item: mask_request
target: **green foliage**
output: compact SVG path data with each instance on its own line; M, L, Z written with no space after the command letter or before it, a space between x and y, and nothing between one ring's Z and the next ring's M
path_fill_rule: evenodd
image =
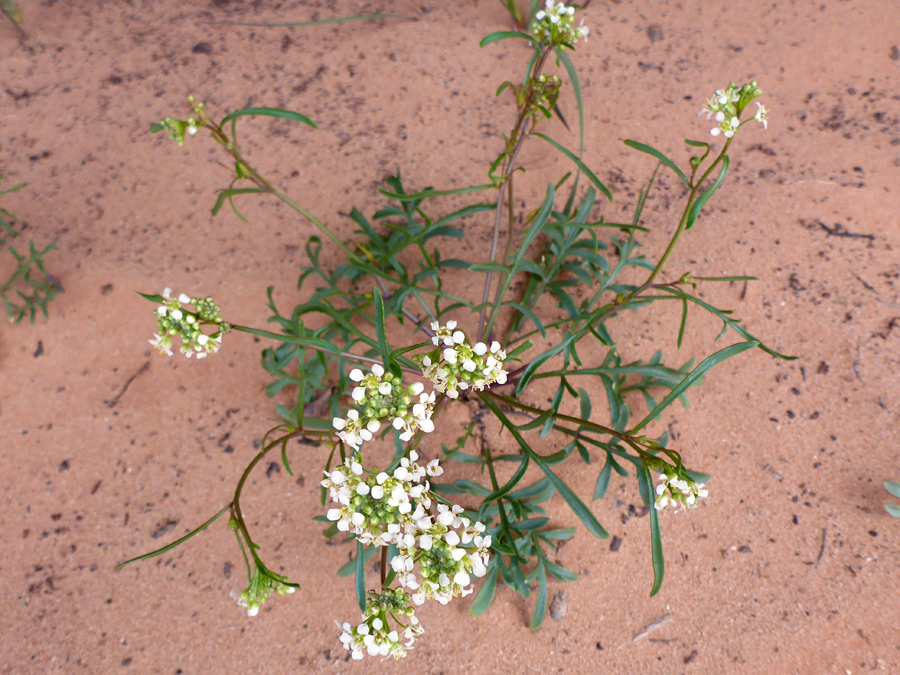
M900 482L885 481L884 484L885 489L893 496L900 498ZM890 503L886 503L885 508L890 515L900 518L900 505Z
M580 84L569 51L582 29L547 23L536 32L498 31L481 40L482 47L507 39L524 40L532 49L521 86L506 80L497 91L514 93L515 119L487 173L488 182L470 186L408 189L398 171L379 191L385 202L372 214L349 210L354 235L344 239L273 185L243 157L236 125L245 116L261 115L293 120L316 129L314 122L298 112L255 107L227 114L217 123L191 99L194 116L186 120L168 118L154 130L167 130L178 143L202 127L231 158L234 174L218 194L212 213L220 212L236 196L265 194L284 202L320 231L307 241L296 289L303 300L288 312L277 307L269 286L268 303L277 333L234 325L233 329L274 340L262 353L262 367L272 376L265 393L291 402L276 404L284 435L265 445L241 477L232 507L238 534L254 558L247 568L264 569L240 515L238 495L251 469L271 449L279 446L288 472L287 439L308 433L329 449L325 471L349 458L365 459L353 443L331 433L348 422L338 415L363 390L348 382L350 364L363 363L389 372L388 380L398 386L402 374L431 378L440 396L431 414L437 421L448 407L463 403L478 411L452 446L442 445L444 459L464 465L469 477L430 482L435 501L442 505L457 497L467 502L466 516L485 525L493 553L471 610L474 615L487 611L501 581L527 599L535 592L531 627L538 628L546 613L549 579L574 582L576 574L552 561L558 542L574 537L576 527L556 528L546 506L557 494L566 506L565 523L579 523L597 539L609 536L590 504L606 495L614 475L635 478L642 500L650 509L652 595L659 591L665 574L659 508L670 502L692 507L710 476L689 470L665 434L655 439L639 433L677 401L688 408L687 392L721 363L755 346L778 358L789 358L762 344L730 313L696 296L696 284L751 277L704 277L687 273L659 282L672 250L722 186L728 170L734 124L717 154L706 142L686 140L687 146L706 150L682 166L649 145L629 140L625 144L657 161L626 222L607 222L596 197L614 198L584 157L584 109ZM662 349L647 360L624 358L610 326L623 310L639 311L654 303L675 300L681 309L681 321L671 331L679 349L687 330L688 308L705 310L741 339L699 361L664 362ZM489 387L465 389L457 400L428 369L442 339L452 341L453 319L484 349L503 354L503 377ZM674 172L686 189L685 201L666 250L655 260L640 251L644 208L661 165ZM559 151L575 170L546 185L541 203L519 212L511 198L520 147L534 136ZM562 79L542 74L554 55L573 88L579 120L578 154L536 128L555 116L568 128L557 101ZM472 259L447 256L486 211L494 216L490 253ZM423 442L423 427L404 439L397 426L375 424L369 435L395 445L391 472ZM376 548L358 539L356 555L337 574L354 577L360 608L366 610L365 565ZM588 467L597 477L591 501L577 493L567 479ZM400 553L395 545L381 547L381 583L386 588L396 577L389 564ZM530 26L540 5L532 1L526 18L513 0L500 0L518 26ZM501 455L484 419L492 419L516 450ZM449 211L441 199L489 192L492 201L473 201ZM532 386L541 379L552 398L545 408L528 404ZM322 248L330 243L339 248L343 259L335 268L322 263ZM339 531L333 521L324 534L332 537ZM648 411L634 420L636 404ZM663 481L654 488L652 471Z
M17 227L22 222L6 209L0 206L0 250L7 246L15 264L15 268L5 282L0 282L0 295L10 321L18 323L27 316L33 324L38 310L47 318L47 304L62 291L59 284L46 272L44 258L55 246L54 242L41 249L35 246L33 241L28 241L28 249L26 253L21 253L10 243L22 234ZM26 188L25 183L11 188L0 191L1 196Z

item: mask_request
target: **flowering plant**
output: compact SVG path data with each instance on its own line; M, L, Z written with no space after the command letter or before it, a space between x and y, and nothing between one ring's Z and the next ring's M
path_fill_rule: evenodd
M503 82L497 94L511 90L516 107L514 123L483 185L407 192L398 174L380 192L393 203L373 215L380 228L355 208L350 212L359 240L348 242L273 185L245 159L234 132L239 118L266 115L316 125L301 113L269 108L240 109L217 122L191 98L192 116L186 120L168 118L152 130L166 130L180 144L199 129L209 134L233 160L234 177L220 193L212 212L246 194L268 194L284 202L321 232L306 243L308 259L298 282L309 298L284 315L268 297L277 333L225 322L213 300L165 294L143 296L158 304L155 348L170 355L176 336L185 357L218 351L228 331L249 333L277 343L263 351L263 366L274 378L266 390L270 397L293 391L293 406L277 405L284 422L267 433L262 446L240 477L232 500L210 520L172 544L128 562L157 555L189 539L227 512L247 563L249 584L238 600L252 616L271 593L290 593L300 586L265 567L241 513L240 499L248 474L271 450L280 447L284 466L291 473L286 443L299 435L316 440L327 456L321 485L326 537L344 536L356 542L356 557L343 571L354 576L361 621L338 623L340 640L355 660L370 655L403 657L423 631L414 609L431 598L443 604L475 592L475 579L484 579L470 609L474 615L488 610L500 580L527 599L537 587L531 626L540 626L547 606L548 577L571 582L577 575L551 560L547 551L576 531L551 527L544 504L557 493L593 537L609 537L588 503L566 482L563 464L575 456L588 465L599 462L593 500L605 496L613 471L627 477L630 463L643 500L650 508L653 579L651 595L659 591L664 572L659 513L668 505L690 510L707 496L707 475L689 470L665 434L653 439L640 432L718 363L754 347L787 359L761 343L730 315L693 294L698 283L752 279L748 277L703 277L689 273L659 281L672 250L722 184L729 166L729 151L748 103L761 94L755 84L718 90L704 110L719 123L712 135L724 132L725 145L717 151L705 141L685 141L704 152L689 159L685 170L655 148L630 140L626 144L659 162L638 199L630 223L611 222L596 214L598 195L612 200L612 193L583 160L583 110L576 71L568 53L589 30L574 24L574 8L549 0L523 31L492 32L480 45L511 39L524 40L532 48L523 83ZM607 325L620 312L674 299L683 307L676 345L681 346L689 306L699 307L717 317L743 340L715 352L697 365L665 366L660 352L647 362L624 360ZM685 205L666 249L654 263L638 252L643 209L660 165L670 169L684 186ZM574 164L576 171L547 186L542 204L519 215L511 197L520 149L531 138L541 139ZM575 93L582 139L577 154L537 129L559 113L560 76L542 73L554 62L567 74ZM445 258L432 240L467 236L454 222L488 212L493 222L488 260ZM425 211L434 199L485 191L496 193L493 202L472 204L436 218ZM440 419L455 404L473 411L454 444L437 446L432 437L448 438L454 427ZM485 276L480 298L453 288L455 270ZM443 483L444 460L481 470L484 482L461 478ZM342 250L346 262L333 270L320 265L323 237ZM484 416L517 447L516 453L499 454ZM380 580L372 588L366 578L366 562L378 552ZM643 395L648 412L632 421L631 391ZM545 379L551 405L537 407L532 391ZM594 414L597 389L604 393L609 414ZM394 445L390 460L377 464L379 446ZM564 439L550 452L541 440L553 433ZM499 252L504 216L508 223L503 252ZM565 200L557 196L568 181L571 188ZM651 472L660 474L655 494ZM755 119L766 123L762 106ZM328 417L310 412L328 408Z

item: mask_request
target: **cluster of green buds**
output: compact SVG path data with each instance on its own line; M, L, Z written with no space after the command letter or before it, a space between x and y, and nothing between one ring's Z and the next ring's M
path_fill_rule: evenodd
M482 390L494 383L502 384L506 382L508 374L503 368L503 362L507 358L498 341L494 341L488 346L483 341L470 345L464 331L456 330L457 322L450 320L443 327L436 321L431 324L434 335L431 342L440 349L416 357L421 363L425 376L434 383L435 388L451 398L457 398L460 390L472 389Z
M708 120L715 119L717 125L711 129L710 133L714 136L722 135L727 138L731 138L740 127L749 120L741 121L741 115L750 102L763 94L754 81L739 87L733 82L723 89L718 89L701 110L700 115L706 114ZM767 129L767 116L768 112L764 106L757 102L757 111L752 117Z
M189 96L188 100L194 112L194 116L190 117L186 120L170 117L166 117L158 124L151 125L150 132L167 131L170 137L177 142L179 146L183 146L186 135L193 135L197 133L198 128L205 125L206 121L206 116L203 102L195 102L194 96Z
M291 594L295 592L296 588L288 579L269 570L256 567L251 578L248 586L240 595L237 601L239 606L246 608L248 616L252 617L257 615L262 604L274 593L280 595Z
M431 417L435 401L435 393L425 394L423 383L417 382L404 387L400 377L385 371L381 365L375 364L368 375L360 369L353 369L348 376L356 385L350 395L357 404L363 406L361 411L354 409L348 410L346 418L333 417L333 426L341 440L355 450L359 450L363 443L372 439L374 434L381 428L382 420L389 420L394 428L401 432L400 439L405 442L411 439L416 429L429 434L435 429ZM418 396L418 402L412 402Z
M656 488L655 508L662 511L669 503L677 510L679 506L684 510L695 507L699 499L706 498L708 493L703 484L694 481L682 471L678 471L669 465L663 464L659 479L660 481Z
M576 41L583 38L586 40L589 33L589 28L585 26L583 18L579 26L574 26L574 6L567 6L562 2L557 2L553 0L546 0L545 8L535 13L531 28L532 34L542 42L553 46L562 45L573 46Z
M194 354L199 360L218 351L221 345L222 336L230 330L230 325L221 318L219 306L209 297L203 298L195 298L182 293L176 298L171 297L172 289L166 288L163 293L163 303L156 308L157 326L158 333L148 342L161 353L172 356L172 338L178 336L181 341L179 351L189 358ZM212 326L213 332L205 332L205 329ZM188 309L187 305L193 305L193 310Z
M388 588L379 593L374 590L368 590L366 606L361 623L356 626L346 623L339 625L341 632L340 639L346 650L350 651L354 660L361 660L366 652L371 656L392 656L396 659L406 656L406 649L412 648L416 638L423 632L415 613L410 594L402 589Z
M552 115L552 110L558 100L561 84L561 78L556 75L549 75L541 74L532 79L530 83L533 94L533 106L535 111L540 111L549 119Z

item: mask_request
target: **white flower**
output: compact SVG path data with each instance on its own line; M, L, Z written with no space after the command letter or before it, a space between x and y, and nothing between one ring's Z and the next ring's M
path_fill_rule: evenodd
M676 509L680 506L684 510L695 507L698 500L708 496L708 492L701 483L696 483L688 478L681 478L674 474L661 473L659 477L660 482L656 488L656 494L655 509L662 510L670 504Z
M758 102L756 102L758 109L754 116L754 119L759 122L767 129L767 118L768 112L764 105Z

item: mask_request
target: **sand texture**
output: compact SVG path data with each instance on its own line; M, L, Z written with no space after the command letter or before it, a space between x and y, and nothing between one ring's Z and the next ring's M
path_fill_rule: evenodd
M488 614L469 617L471 598L422 608L425 632L405 662L348 662L334 623L359 617L352 582L334 575L355 549L351 543L326 544L316 521L324 450L298 444L290 448L295 477L267 460L250 477L244 509L270 564L303 586L294 596L272 599L250 620L229 595L244 588L243 562L224 521L165 556L114 572L115 564L187 532L223 506L275 413L258 360L262 343L246 335L228 335L221 353L204 361L160 357L147 343L155 328L151 306L134 293L174 290L215 297L233 322L266 327L266 286L285 310L304 300L295 285L312 227L272 200L243 198L244 223L227 210L212 218L214 191L229 180L219 147L199 134L181 148L148 126L169 114L187 115L185 97L192 93L219 114L254 104L296 109L318 122L319 131L278 119L245 121L242 146L269 178L349 241L353 206L370 215L385 204L376 187L399 168L409 189L482 184L516 112L509 97L493 98L501 81L520 79L529 54L524 42L512 40L478 49L481 37L513 25L497 0L363 2L214 0L21 0L28 41L0 20L0 174L29 188L1 199L38 243L58 242L47 264L65 288L45 320L0 328L0 673L185 673L394 672L437 673L900 673L900 522L885 513L883 481L900 479L900 5L889 0L748 2L591 0L584 15L593 33L575 54L586 109L586 159L616 196L595 211L613 221L627 218L655 162L621 142L637 138L686 163L682 138L706 138L709 124L696 115L709 93L731 81L758 80L771 113L768 127L741 130L727 182L669 260L668 276L750 274L760 280L702 287L703 298L736 312L750 331L798 360L786 362L754 349L717 368L690 395L690 410L674 405L649 431L668 431L690 467L712 474L710 497L690 513L661 515L667 567L663 590L652 599L649 524L633 478L614 477L607 496L591 506L612 537L599 542L582 528L553 558L580 575L577 583L550 582L554 612L536 632L526 627L534 603L501 586ZM647 359L659 348L673 365L705 356L736 337L716 341L719 323L694 312L682 350L674 345L680 311L672 304L621 316L611 324L624 360ZM677 222L684 194L675 175L662 172L643 216L645 253L658 258ZM548 145L536 140L523 149L515 198L532 206L571 165ZM444 257L486 257L493 219L485 213L465 221L466 238L442 242ZM304 28L260 28L216 23L300 21L381 11L417 17ZM461 403L422 451L430 459L466 425L473 410ZM572 460L560 471L587 501L602 464ZM557 495L548 504L559 527L578 523ZM572 148L577 134L554 120L543 131ZM475 301L483 281L456 275L459 290ZM479 477L464 466L447 463L447 478ZM571 124L578 118L569 88L560 103ZM458 196L431 207L449 211L476 200ZM324 247L322 263L339 265L338 249ZM535 449L554 453L560 441L548 435ZM548 393L536 386L525 400L544 405ZM581 355L599 364L602 352Z

